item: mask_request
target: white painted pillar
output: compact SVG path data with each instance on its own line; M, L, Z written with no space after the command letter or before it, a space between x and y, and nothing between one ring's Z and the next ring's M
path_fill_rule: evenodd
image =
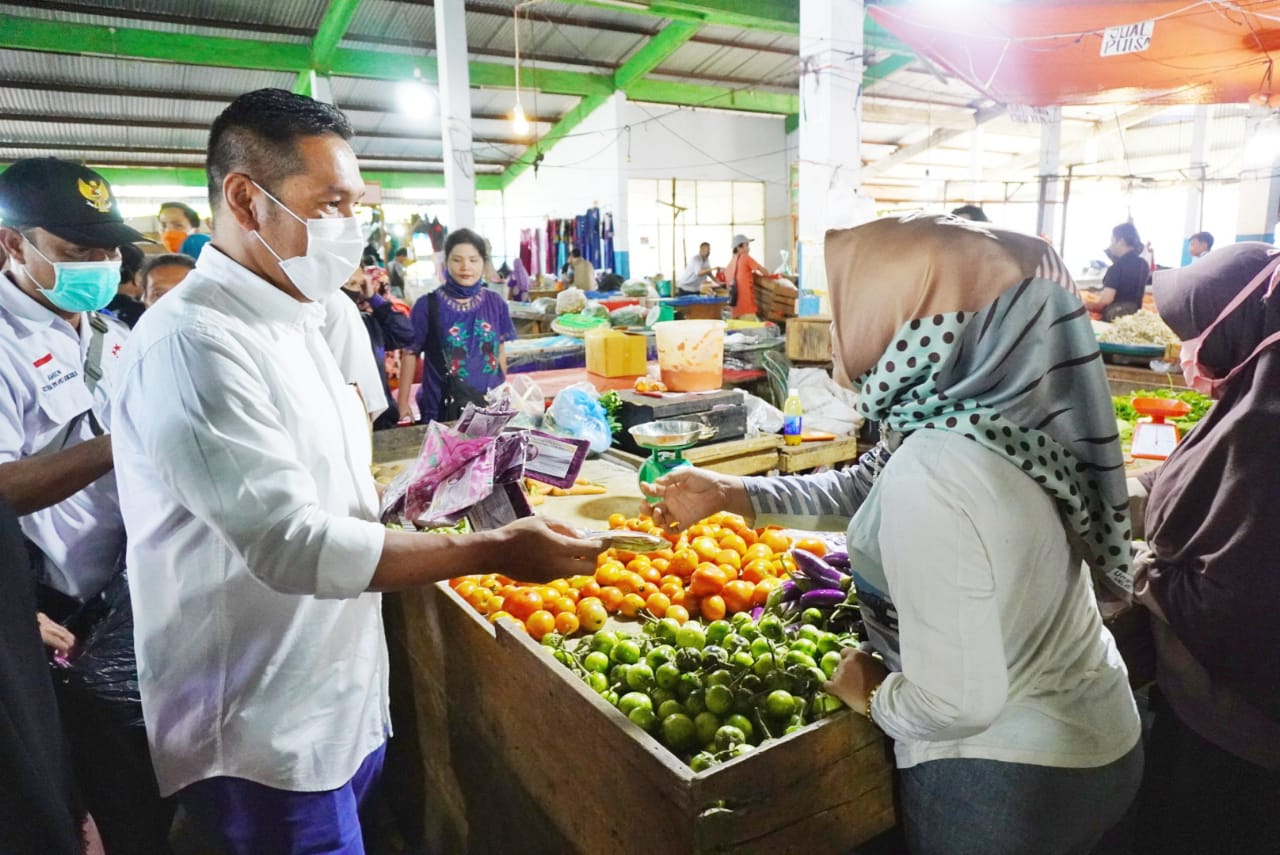
M968 170L969 188L966 201L981 205L982 197L982 180L983 168L982 164L983 148L983 127L977 126L971 133L969 152L969 166Z
M449 228L473 227L475 223L475 171L472 134L468 55L464 0L435 0L434 6L443 142L443 157Z
M1280 158L1280 128L1275 120L1271 119L1268 111L1252 110L1247 122L1242 151L1242 167L1239 184L1239 205L1235 240L1273 242L1280 205L1280 178L1273 177ZM1222 242L1222 236L1215 236Z
M1041 124L1040 156L1038 176L1040 184L1037 217L1037 234L1050 236L1054 235L1059 199L1059 180L1061 136L1061 120L1060 116Z
M1193 132L1189 166L1185 216L1181 264L1190 264L1189 236L1202 230L1204 202L1204 185L1203 180L1207 166L1207 152L1208 132L1210 124L1210 105L1198 105L1195 109L1193 125Z
M629 130L616 135L614 162L617 166L610 179L612 183L612 213L614 233L613 242L615 257L614 272L624 278L630 278L630 265L628 231L628 209L629 199L628 190L630 169L629 158L632 142ZM616 127L623 127L627 100L624 92L618 91L611 96L608 108L612 110Z
M822 259L825 233L829 229L851 227L874 216L874 204L858 194L861 176L860 129L864 4L861 0L800 0L800 84L798 249L802 287L825 292L825 271Z
M318 73L313 69L308 72L310 77L309 81L310 97L317 101L320 101L332 105L335 103L333 98L332 91L331 79L327 76Z

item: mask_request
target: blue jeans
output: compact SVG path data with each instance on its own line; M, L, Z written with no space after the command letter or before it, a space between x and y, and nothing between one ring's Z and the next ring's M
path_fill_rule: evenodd
M351 780L337 789L319 792L295 792L278 789L243 779L226 776L202 780L179 791L176 797L190 815L210 831L216 833L233 855L365 855L358 811L376 785L380 776L386 748L385 743L366 758Z
M899 771L901 812L908 848L915 855L1086 855L1110 827L1120 820L1136 796L1142 776L1143 755L1141 742L1112 764L1093 768L1060 768L974 759L948 759L927 762Z

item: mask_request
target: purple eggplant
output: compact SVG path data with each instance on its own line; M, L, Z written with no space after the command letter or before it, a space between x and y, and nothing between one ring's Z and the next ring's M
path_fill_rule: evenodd
M751 617L754 621L759 621L764 612L764 607L758 606L752 609L750 613Z
M846 593L838 589L817 589L804 593L800 598L800 607L805 608L815 607L820 608L833 608L844 602Z
M847 575L840 572L820 558L804 550L793 549L790 553L796 568L793 577L810 581L820 588L838 588Z
M851 563L849 555L847 551L834 551L826 554L823 559L828 565L840 571L847 572L851 569Z
M781 602L786 603L795 602L801 597L804 592L793 580L787 580L778 588L782 593L780 598Z

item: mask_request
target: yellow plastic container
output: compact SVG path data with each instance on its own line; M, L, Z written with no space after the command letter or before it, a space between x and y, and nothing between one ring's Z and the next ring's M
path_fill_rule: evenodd
M670 391L683 392L707 391L721 388L723 375L723 357L725 333L725 322L716 320L682 320L654 324L659 365L663 382Z
M647 371L646 354L646 337L642 335L630 335L604 327L588 331L585 336L587 369L589 373L607 377L634 376L644 375Z

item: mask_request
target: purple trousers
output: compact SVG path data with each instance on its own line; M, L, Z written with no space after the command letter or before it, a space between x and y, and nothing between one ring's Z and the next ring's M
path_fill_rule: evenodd
M337 789L319 792L296 792L277 789L243 779L225 776L202 780L179 791L176 795L179 802L196 821L219 836L233 855L364 855L359 810L380 779L386 747L385 743L366 758L351 780Z

